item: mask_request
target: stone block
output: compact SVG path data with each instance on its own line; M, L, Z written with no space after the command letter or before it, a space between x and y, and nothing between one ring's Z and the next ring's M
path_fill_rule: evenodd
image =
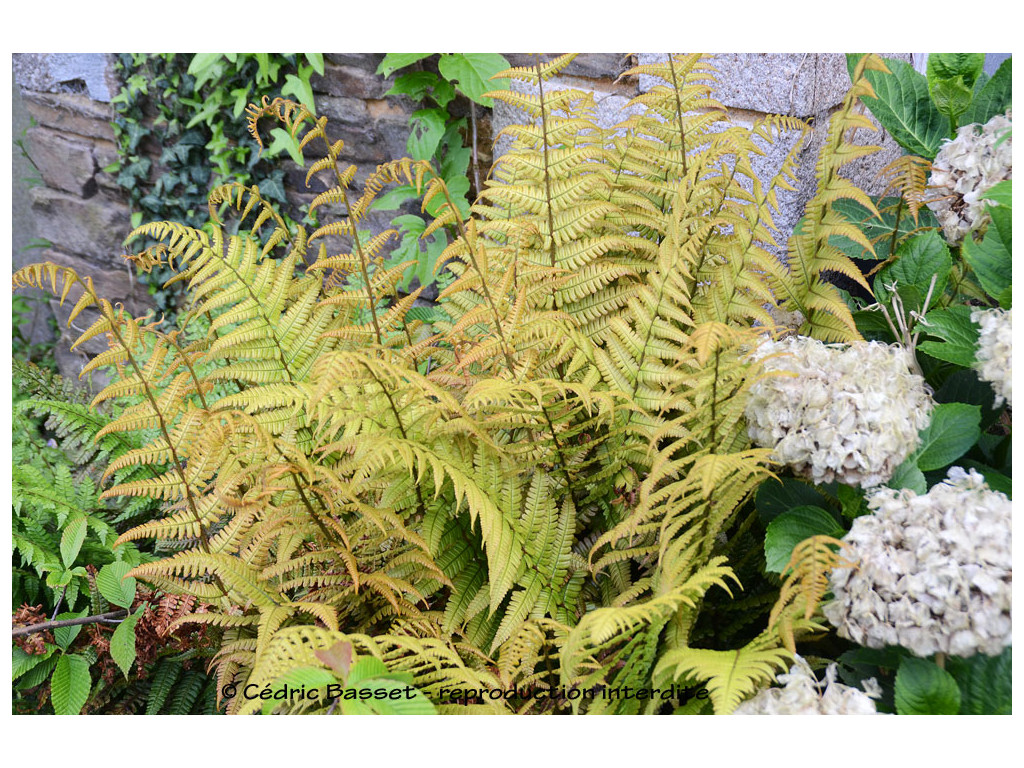
M37 91L56 93L81 93L98 102L109 102L120 88L120 82L114 68L114 54L94 53L21 53L13 55L13 66L15 82L22 87Z
M47 185L51 187L85 197L95 193L96 183L94 178L97 168L91 145L86 141L68 138L51 129L34 126L27 131L27 145L30 157Z
M340 66L325 64L325 75L314 74L310 80L315 91L325 93L329 95L361 99L380 99L393 84L393 78L386 79L362 68L353 66Z
M113 112L109 106L92 100L84 94L52 94L23 90L21 95L28 113L41 125L53 128L63 133L114 141L114 135L111 123Z
M378 67L385 57L384 53L326 53L324 56L326 62L333 65L352 67L362 69L372 73L376 71Z
M30 190L33 214L36 222L36 235L64 251L82 255L98 265L119 266L123 252L122 243L130 228L130 214L127 206L103 194L98 194L86 200L80 197L45 187L35 187Z

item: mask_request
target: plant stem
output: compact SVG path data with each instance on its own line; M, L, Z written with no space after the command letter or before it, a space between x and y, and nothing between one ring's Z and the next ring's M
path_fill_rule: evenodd
M97 615L56 621L52 620L29 626L12 629L12 637L17 637L62 627L73 626L122 620L128 616L128 610L121 609Z

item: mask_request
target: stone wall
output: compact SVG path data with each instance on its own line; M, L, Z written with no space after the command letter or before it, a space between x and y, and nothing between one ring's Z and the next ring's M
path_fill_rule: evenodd
M131 312L143 312L148 298L120 255L130 216L126 199L104 168L116 157L110 100L118 89L111 56L102 54L15 54L16 114L21 103L34 124L27 129L24 144L42 182L29 189L30 210L20 213L14 228L50 242L53 247L15 254L14 265L47 258L93 276L103 294L124 301ZM814 130L802 149L799 190L780 197L784 209L777 221L782 244L814 189L813 168L829 117L849 87L844 56L837 54L719 54L715 58L720 84L715 96L729 108L731 121L749 124L766 113L783 113L811 120ZM374 74L384 54L325 54L325 73L312 79L319 112L330 118L333 136L345 140L345 158L359 167L358 186L379 163L405 155L409 116L419 105L404 97L385 96L393 81ZM619 75L637 59L618 53L582 54L562 74L552 87L580 87L597 94L600 121L609 126L621 118L627 101L652 85L651 78L620 80ZM884 151L865 159L853 169L856 182L877 193L876 171L900 152L886 134L861 132L861 140L882 144ZM68 350L67 310L50 301L63 334L57 352L61 371L76 377L86 359L105 343L98 339L77 354ZM492 115L477 112L481 154L485 169L490 161L490 136L517 118L513 111L499 104ZM796 137L784 137L761 162L760 172L773 176ZM296 169L288 173L290 192L296 202L308 201L320 188L304 188L304 171ZM520 54L505 54L514 66L530 66L534 57ZM382 213L374 228L384 229L391 214ZM913 61L913 54L885 54ZM641 54L640 62L656 57ZM495 156L504 149L499 141Z

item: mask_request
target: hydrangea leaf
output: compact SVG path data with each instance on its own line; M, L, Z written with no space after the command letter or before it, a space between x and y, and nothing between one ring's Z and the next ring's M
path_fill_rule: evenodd
M915 310L919 312L934 277L935 281L933 297L941 296L945 289L952 266L952 259L948 247L935 229L906 240L897 250L897 259L879 272L874 284L877 297L882 303L888 303L891 297L890 286L894 284L908 311Z
M827 497L810 484L791 478L767 479L758 487L755 497L755 506L763 523L769 523L788 510L802 506L826 506L828 502Z
M981 654L965 659L950 656L948 663L949 671L958 684L961 695L960 714L969 715L1009 715L1012 710L1012 647L1007 647L1001 655L993 657Z
M983 124L997 114L1004 114L1010 106L1012 99L1012 59L1006 59L1000 66L994 75L984 83L980 90L976 90L972 104L962 119L963 124L979 123Z
M944 468L961 456L972 447L980 435L981 410L979 406L960 403L947 403L936 406L929 425L920 432L921 445L916 453L916 464L921 471L929 471Z
M989 296L994 297L1004 309L1011 307L1012 261L1011 252L1001 235L998 227L990 225L983 240L979 242L970 237L965 238L962 250L964 258L976 275L981 286Z
M925 322L917 327L926 334L942 341L926 340L919 343L917 349L935 358L964 367L974 366L979 333L979 327L970 319L972 308L964 305L955 305L929 312L925 315Z
M960 711L961 693L956 681L949 673L937 666L934 662L924 659L909 657L903 659L897 673L895 687L895 701L898 715L949 715L956 714Z
M863 96L861 100L875 117L900 145L910 153L933 160L947 134L948 122L932 103L926 78L908 63L900 60L883 59L890 73L869 70L864 73L875 93L875 98ZM850 54L847 58L851 70L859 58L858 54Z
M765 538L766 572L782 573L791 558L794 547L802 541L814 535L827 535L839 538L846 533L829 512L817 506L801 506L789 510L778 516L768 525Z

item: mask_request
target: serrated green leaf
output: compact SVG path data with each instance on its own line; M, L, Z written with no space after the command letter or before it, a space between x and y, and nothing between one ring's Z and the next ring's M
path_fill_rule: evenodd
M983 73L985 58L985 53L933 53L928 56L927 67L927 79L930 85L951 80L959 79L969 88L973 86L977 78Z
M53 630L55 642L60 649L66 651L74 641L82 629L82 625L72 625L70 626L57 627ZM56 615L54 620L59 621L82 618L87 615L87 608L76 612L66 612Z
M814 535L842 536L845 532L832 515L824 509L814 506L801 506L789 510L776 517L767 527L764 546L766 562L765 568L767 572L782 573L789 561L793 550L797 544Z
M1012 180L1008 179L996 184L982 195L983 200L990 201L986 206L986 210L998 232L1002 243L1008 252L1012 253Z
M12 646L12 680L16 680L29 672L34 668L51 657L56 652L56 648L49 646L47 651L42 654L29 654L17 646Z
M935 107L931 99L926 78L906 62L892 59L883 59L890 72L886 73L870 70L864 73L875 92L875 97L862 97L863 102L881 124L903 148L910 153L933 160L947 135L948 122ZM857 60L852 53L848 58L848 67Z
M994 657L978 654L970 658L950 657L947 662L948 670L958 684L961 694L960 715L1007 715L1012 713L1012 648L1007 646L1000 655Z
M439 64L439 70L445 78L457 84L459 90L473 101L487 107L493 107L493 99L483 96L487 92L508 88L508 80L491 80L492 76L510 67L508 62L501 54L491 53L469 53L467 54L442 54Z
M1012 59L1006 59L1000 66L992 77L976 93L969 109L962 118L962 124L978 123L983 124L997 114L1005 114L1012 102Z
M955 128L959 126L961 117L969 108L972 97L971 89L959 78L948 80L943 80L936 83L929 89L933 102L938 110L949 119L951 128L950 133L952 134Z
M287 689L294 690L303 688L307 691L322 689L329 685L337 684L338 680L333 672L318 667L307 666L293 668L273 682L271 698L264 701L261 714L268 714L283 701L287 700L286 695L282 695L280 699L274 699L272 694L283 693Z
M874 284L876 295L881 303L888 303L891 297L890 285L895 285L907 311L920 311L932 280L935 279L935 286L932 294L933 298L943 295L952 265L952 261L948 246L934 229L908 239L897 249L896 260L879 272Z
M1010 308L1009 296L1012 283L1012 254L1002 239L998 227L989 226L981 243L968 236L962 247L962 253L965 260L974 272L981 286L989 296L995 297L1003 308Z
M895 683L895 701L898 715L947 715L956 714L960 711L961 693L956 681L950 674L929 660L911 657L906 657L901 661Z
M341 709L346 714L367 714L366 710L381 715L437 715L434 705L419 691L407 683L391 679L371 678L346 689L341 698ZM353 699L345 699L346 694L353 696Z
M888 260L894 240L897 247L918 229L938 226L938 221L931 209L923 207L919 210L916 222L904 203L897 219L900 199L896 197L872 198L878 211L877 216L857 201L846 199L835 200L832 209L857 226L872 244L875 252L874 256L860 244L843 236L834 235L828 241L852 258Z
M887 487L898 490L906 488L912 490L919 495L925 495L928 490L926 478L921 470L917 465L915 456L911 456L897 467L888 483Z
M127 679L131 667L136 658L136 636L135 631L137 623L146 609L142 605L135 613L128 616L117 626L110 640L110 654Z
M767 479L758 487L755 497L755 505L761 520L767 524L785 512L796 507L805 506L825 507L828 503L827 497L812 485L792 478Z
M51 700L55 714L62 715L75 715L80 713L88 698L92 684L88 661L85 657L74 654L64 654L58 661L51 677Z
M104 598L110 603L126 609L130 609L136 593L136 579L132 577L125 577L132 567L128 562L115 562L103 566L97 575L96 580L97 587Z
M62 533L60 544L60 552L65 568L71 568L80 551L86 536L88 525L87 515L80 512L74 514L67 522Z
M981 433L980 428L981 410L979 406L959 403L948 403L935 406L929 425L920 432L921 445L915 454L917 467L923 471L929 471L944 468L968 451L978 439Z
M919 343L917 349L926 353L933 357L965 367L973 367L980 328L970 320L971 308L963 305L954 305L949 307L930 311L925 315L924 322L917 327L928 336L937 338L942 341L925 340Z

